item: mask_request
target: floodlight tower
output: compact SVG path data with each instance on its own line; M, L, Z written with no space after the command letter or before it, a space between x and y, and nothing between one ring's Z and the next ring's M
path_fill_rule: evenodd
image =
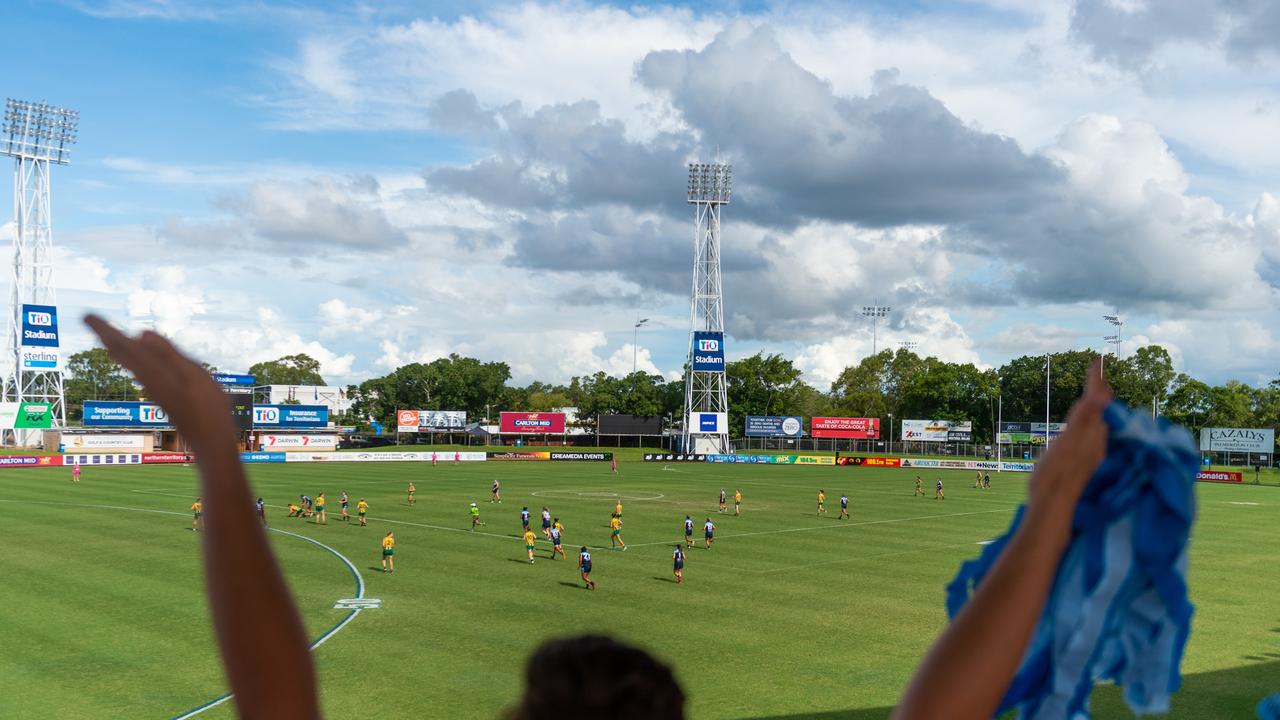
M1117 329L1114 335L1106 336L1105 340L1113 344L1115 348L1115 352L1118 360L1120 355L1121 332L1124 324L1122 319L1117 315L1103 315L1104 320Z
M875 355L877 351L877 327L881 318L885 318L892 309L890 306L879 305L878 303L871 306L863 306L861 311L863 315L867 317L871 320L873 333L873 350L872 355Z
M691 163L688 167L687 202L694 206L694 259L688 359L685 380L685 419L682 439L685 453L726 453L730 451L727 417L728 408L724 353L724 322L720 254L721 207L729 203L731 194L731 166L726 163Z
M41 354L43 360L23 362L23 304L50 306L55 304L53 277L51 220L51 165L69 165L71 148L75 143L78 124L78 111L7 98L3 124L0 128L0 155L14 157L14 220L16 225L9 333L13 363L12 373L6 380L6 400L49 403L53 427L65 427L65 399L56 328L54 324L52 345ZM17 443L28 444L35 432L18 430L14 436ZM50 320L56 323L56 312Z

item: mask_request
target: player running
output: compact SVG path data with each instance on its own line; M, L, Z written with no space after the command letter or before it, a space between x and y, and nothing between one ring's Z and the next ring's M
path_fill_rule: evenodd
M526 529L523 534L523 539L525 543L528 557L530 563L534 564L534 553L536 540L536 536L531 529Z
M718 512L723 513L726 511L726 492L724 488L721 488L719 495L719 507Z
M357 504L357 514L360 527L361 526L366 526L366 516L369 506L365 499L361 498Z
M300 496L300 504L301 504L304 517L311 517L313 513L312 506L313 508L313 500L308 496L304 494Z
M590 574L592 570L592 558L586 546L583 546L580 551L579 560L579 567L582 578L588 589L594 590L596 584L590 579Z
M529 530L529 521L530 513L526 505L522 509L520 513L522 532Z
M415 499L416 487L413 482L409 482L407 488L407 501L410 506L413 506L415 503Z
M820 489L818 493L817 502L817 514L822 515L826 513L825 506L825 494L824 490Z
M623 551L627 551L627 547L620 535L622 524L620 517L615 516L610 520L611 534L611 549L620 544Z
M673 561L673 570L677 584L682 584L682 575L685 559L684 551L681 546L678 544L674 546Z
M616 504L613 512L614 516L620 519L622 515L623 510L622 505L620 498L616 502Z
M694 524L689 515L686 515L684 522L684 534L686 547L692 547L693 543L693 528Z
M491 496L490 503L501 503L500 484L498 480L494 479L492 483L491 492Z
M265 509L265 504L263 498L258 497L255 503L255 509L264 527L268 527Z
M551 514L546 506L543 506L541 512L541 530L543 537L550 540Z
M325 499L323 491L318 494L315 507L318 514L318 524L322 525L326 525Z
M476 503L472 502L469 508L469 512L471 519L471 531L474 531L476 527L482 524L480 521L480 512Z
M914 496L923 496L924 492L922 488L922 479L918 474L915 480L915 489Z
M395 539L393 531L388 531L382 542L382 566L383 572L394 572Z
M842 494L840 498L840 505L841 511L839 519L849 519L848 504L849 500L847 494Z
M716 528L708 516L704 524L704 540L706 549L710 549L714 539L713 535Z
M349 522L350 518L348 510L349 502L349 496L344 489L341 494L340 501L341 515L340 520Z
M551 540L553 545L552 550L551 559L554 560L557 553L563 558L568 560L562 548L562 535L564 527L560 522L558 518L555 518L550 531L551 535ZM527 529L525 533L530 533Z
M199 496L191 506L191 509L193 513L192 530L197 531L203 526L202 515L202 511L203 505L202 500Z
M943 483L940 478L936 480L935 496L934 499L946 499L943 491Z
M742 494L740 489L735 489L734 500L735 509L734 516L740 516L740 511L742 500Z

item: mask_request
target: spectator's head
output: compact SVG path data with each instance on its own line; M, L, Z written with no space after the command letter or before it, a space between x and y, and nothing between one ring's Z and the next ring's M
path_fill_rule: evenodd
M519 705L510 712L509 720L562 720L566 718L613 718L617 720L647 719L680 720L684 719L684 694L669 668L644 651L603 636L587 635L578 637L547 641L529 657L526 669L526 687Z

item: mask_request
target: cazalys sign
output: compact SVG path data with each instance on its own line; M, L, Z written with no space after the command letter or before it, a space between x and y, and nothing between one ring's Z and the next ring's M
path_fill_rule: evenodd
M1211 452L1241 452L1270 454L1275 451L1274 429L1268 428L1255 429L1243 428L1202 428L1200 438L1200 450Z

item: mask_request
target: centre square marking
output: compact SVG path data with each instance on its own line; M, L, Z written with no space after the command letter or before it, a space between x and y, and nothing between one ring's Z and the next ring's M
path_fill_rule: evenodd
M364 610L379 609L381 606L381 599L377 598L348 598L335 601L334 609L359 609Z

